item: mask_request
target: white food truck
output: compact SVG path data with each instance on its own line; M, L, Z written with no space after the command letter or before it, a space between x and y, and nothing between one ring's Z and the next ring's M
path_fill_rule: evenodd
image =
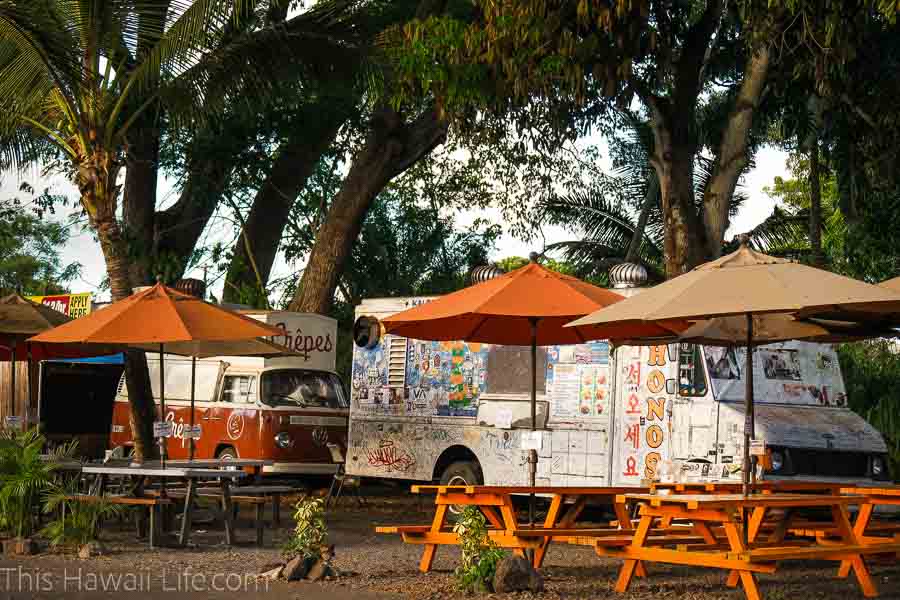
M538 447L537 485L568 486L642 485L649 481L739 481L743 448L745 350L684 344L611 347L606 341L538 348L538 435L530 433L530 348L473 343L422 341L389 335L354 349L347 470L351 475L461 484L520 485L528 484L527 448ZM828 344L790 342L759 347L754 354L756 440L763 440L772 457L773 468L765 477L858 481L887 479L884 442L878 431L849 409L836 351ZM382 319L432 298L365 299L356 309L357 318ZM639 293L610 273L618 293Z

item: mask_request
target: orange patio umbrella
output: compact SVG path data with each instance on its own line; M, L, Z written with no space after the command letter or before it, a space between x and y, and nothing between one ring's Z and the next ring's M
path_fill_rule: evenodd
M623 300L623 295L591 285L576 278L552 271L538 264L533 257L529 265L391 316L383 321L386 333L417 339L442 341L455 340L531 347L531 428L536 431L536 348L540 345L573 344L596 338L591 336L592 327L566 328L567 322ZM671 335L673 330L655 322L639 329L645 335ZM537 457L536 452L531 451L530 485L534 485Z
M165 376L164 361L165 345L171 345L177 353L203 356L201 342L209 342L213 346L228 347L228 342L280 335L281 330L157 283L153 286L105 308L35 336L30 341L48 343L113 344L148 350L158 348L160 359L160 409L165 414ZM161 438L162 460L165 465L165 441ZM263 347L260 353L269 353Z

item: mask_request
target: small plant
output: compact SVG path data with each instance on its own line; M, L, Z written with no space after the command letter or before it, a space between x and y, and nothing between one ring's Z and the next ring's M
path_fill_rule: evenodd
M81 546L97 539L98 526L103 519L116 516L121 512L122 505L112 504L100 497L94 502L78 502L69 499L78 493L76 478L66 483L54 484L45 499L44 513L59 515L41 530L41 534L47 538L52 546Z
M489 538L486 518L476 506L466 506L461 513L454 528L454 532L459 536L461 552L461 563L454 572L459 588L465 592L490 592L497 565L506 554Z
M52 485L57 461L71 457L75 449L74 443L59 447L48 457L43 457L42 452L46 441L36 427L25 431L6 429L0 431L0 527L17 537L26 538L33 533L34 522L42 496Z
M293 535L283 548L284 554L292 557L301 556L306 559L317 560L321 558L327 542L327 525L325 520L324 499L320 498L306 497L298 502L295 507L294 517L296 524Z

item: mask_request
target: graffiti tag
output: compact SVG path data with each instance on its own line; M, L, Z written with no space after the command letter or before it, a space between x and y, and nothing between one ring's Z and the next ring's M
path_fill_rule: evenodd
M376 449L367 451L367 458L369 466L383 468L388 472L405 472L411 469L416 463L414 456L404 449L394 445L393 441L385 441Z

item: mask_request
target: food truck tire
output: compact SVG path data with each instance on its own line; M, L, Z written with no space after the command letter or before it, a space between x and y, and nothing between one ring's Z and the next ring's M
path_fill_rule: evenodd
M483 479L480 466L477 462L467 461L457 461L450 464L446 467L441 475L440 485L479 485L483 483Z
M238 458L238 455L235 449L231 446L224 446L217 450L216 458L222 460L233 460Z

